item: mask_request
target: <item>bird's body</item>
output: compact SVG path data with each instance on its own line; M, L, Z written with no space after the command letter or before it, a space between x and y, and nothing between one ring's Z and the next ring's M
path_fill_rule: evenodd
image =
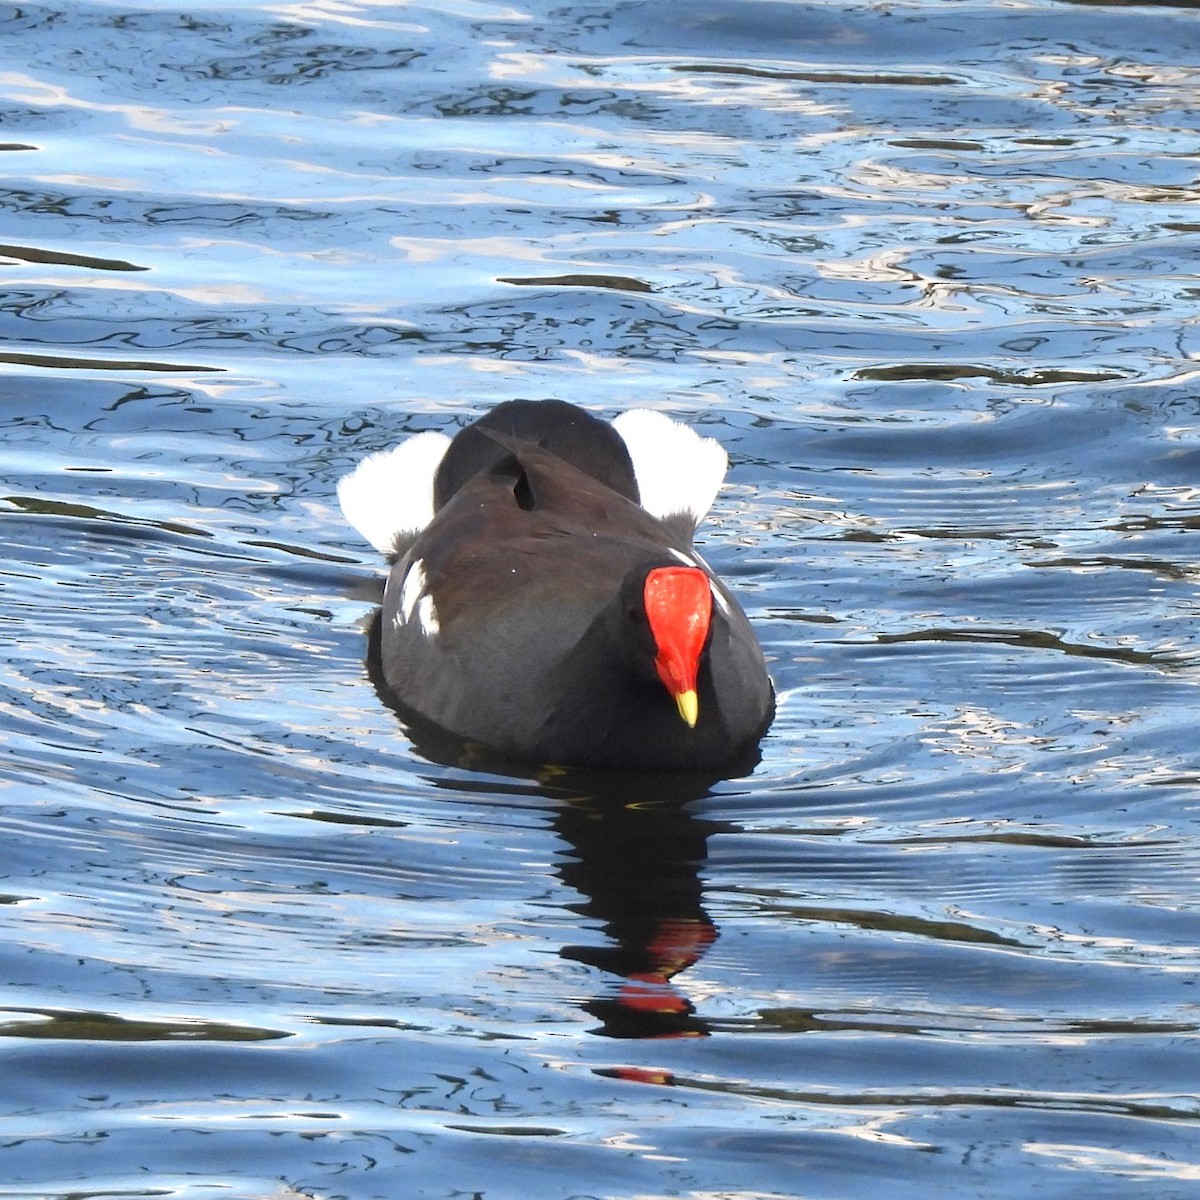
M761 652L741 608L691 547L695 499L683 501L677 512L651 513L638 502L644 487L633 460L646 457L645 432L629 434L560 401L503 404L449 442L427 481L389 479L387 458L374 455L356 486L351 474L338 489L348 518L361 528L372 523L390 487L432 489L432 516L418 528L399 516L390 545L377 535L374 541L395 556L384 596L380 642L383 679L399 706L459 737L523 761L577 766L712 771L749 760L773 714L773 693ZM724 451L687 430L707 489L723 475ZM683 428L647 413L650 434ZM428 500L415 506L424 520Z

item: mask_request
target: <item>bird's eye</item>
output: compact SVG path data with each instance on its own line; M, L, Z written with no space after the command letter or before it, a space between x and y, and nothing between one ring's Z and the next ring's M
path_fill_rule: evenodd
M631 624L637 625L644 624L646 619L644 611L637 606L631 605L626 610L626 615Z

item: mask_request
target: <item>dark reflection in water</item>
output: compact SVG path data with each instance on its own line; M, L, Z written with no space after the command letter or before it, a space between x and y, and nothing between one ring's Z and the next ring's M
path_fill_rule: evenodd
M381 611L375 613L369 629L367 672L383 703L399 715L417 753L437 763L484 773L478 788L488 794L497 793L496 774L524 780L520 793L539 792L558 804L553 829L571 849L556 869L561 880L585 898L570 909L591 921L599 922L607 943L563 946L562 957L588 964L622 981L583 1002L582 1009L600 1019L599 1035L624 1038L703 1036L709 1029L674 980L699 960L718 937L718 929L704 909L700 871L706 857L708 836L728 826L692 815L687 805L707 794L717 776L697 774L611 772L556 768L531 768L500 758L476 744L469 744L397 705L384 680L380 653Z
M582 1007L603 1022L597 1032L614 1037L659 1037L707 1034L708 1028L674 980L699 960L718 937L718 929L705 910L699 871L705 860L707 837L723 826L691 815L685 804L701 790L693 783L657 780L641 783L614 784L611 790L567 800L556 817L555 829L571 847L571 854L558 869L562 880L586 898L572 908L581 915L601 922L610 943L603 946L578 945L563 947L562 956L592 965L625 981L617 989L589 1000Z

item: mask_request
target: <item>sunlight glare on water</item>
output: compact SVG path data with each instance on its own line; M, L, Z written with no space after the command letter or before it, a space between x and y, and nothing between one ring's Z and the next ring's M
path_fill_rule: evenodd
M1200 433L1196 382L1200 21L1192 5L979 0L860 4L763 0L546 5L365 0L287 4L0 4L0 373L0 630L0 917L0 1196L561 1198L1190 1197L1196 1195L1197 893ZM721 440L732 471L697 541L755 622L780 696L779 714L752 775L718 783L499 770L410 742L372 683L367 661L384 566L338 513L335 481L367 454L423 429L453 430L512 397L567 399L600 414L656 407Z

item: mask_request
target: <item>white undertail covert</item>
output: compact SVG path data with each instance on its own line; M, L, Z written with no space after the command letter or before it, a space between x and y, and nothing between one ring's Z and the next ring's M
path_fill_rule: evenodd
M337 483L337 494L345 519L369 542L384 555L392 554L401 535L414 535L432 521L434 476L450 443L450 437L435 431L428 431L410 437L394 448L369 455Z
M689 427L653 410L635 409L618 415L611 423L625 443L632 460L642 507L658 519L685 514L697 525L709 511L724 480L728 465L727 453L716 439L701 436Z

